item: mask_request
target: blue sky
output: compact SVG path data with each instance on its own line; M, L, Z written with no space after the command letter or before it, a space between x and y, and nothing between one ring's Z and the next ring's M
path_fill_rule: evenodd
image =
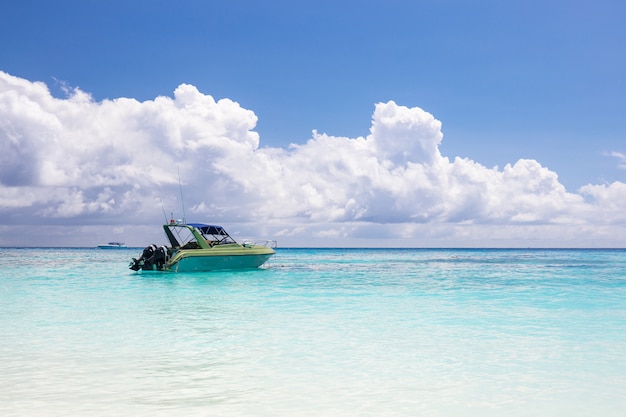
M617 162L602 153L617 150L626 151L626 52L626 4L619 1L326 1L304 2L280 1L72 1L50 2L22 0L2 2L0 32L3 43L0 60L3 70L17 76L52 84L55 78L91 93L96 98L132 97L142 100L170 94L179 83L190 83L216 98L229 97L258 114L262 145L280 145L307 140L312 129L335 135L355 137L366 134L374 103L390 100L409 106L420 106L443 122L444 141L441 148L450 156L468 156L487 165L503 165L521 158L534 158L557 171L569 189L591 182L625 179L626 172L616 169Z
M305 2L279 1L47 1L11 0L0 4L0 71L25 80L45 83L54 97L64 99L73 87L87 93L95 103L125 97L143 102L161 96L171 97L178 86L186 83L217 99L226 98L253 112L259 118L253 129L260 136L260 147L287 149L290 143L304 144L312 138L312 130L335 137L365 138L369 133L376 104L393 100L397 105L426 110L442 123L443 140L438 146L444 158L467 158L491 169L531 158L555 173L568 192L576 192L581 186L626 182L626 83L626 3L617 0L583 1L326 1Z

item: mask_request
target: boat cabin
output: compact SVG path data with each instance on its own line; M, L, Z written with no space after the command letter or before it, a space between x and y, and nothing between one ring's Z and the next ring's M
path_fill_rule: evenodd
M166 235L170 243L172 249L191 249L210 248L216 245L232 244L236 242L226 231L222 226L212 225L201 223L171 223L163 226Z

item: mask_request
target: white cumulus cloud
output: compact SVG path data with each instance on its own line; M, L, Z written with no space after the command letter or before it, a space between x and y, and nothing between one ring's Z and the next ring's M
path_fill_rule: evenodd
M150 226L158 233L158 224L172 211L182 217L177 173L182 178L187 220L227 223L240 233L273 235L295 244L333 245L474 246L626 246L626 236L621 240L607 231L625 229L626 183L588 185L575 192L567 191L553 171L530 158L499 167L489 168L467 158L442 156L439 147L443 139L441 122L420 108L407 108L392 101L376 104L368 136L348 139L314 131L308 142L283 148L263 147L255 130L257 116L230 99L217 100L184 83L170 96L142 102L128 98L98 101L79 89L67 89L67 98L54 98L44 83L33 82L0 72L0 222L0 245L25 244L14 240L19 231L32 225L47 228L75 225L83 227L80 237L64 236L71 243L93 244L91 235L113 230L140 245L148 242L140 235Z

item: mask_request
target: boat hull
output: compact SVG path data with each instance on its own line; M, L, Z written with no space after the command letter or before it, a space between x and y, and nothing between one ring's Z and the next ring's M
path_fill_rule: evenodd
M191 256L183 258L174 264L170 265L168 269L175 272L190 272L209 271L235 269L253 269L259 267L269 260L272 255L257 255L235 256L215 256L211 257Z
M248 247L236 244L232 245L224 245L224 247L216 247L209 249L201 249L181 250L175 253L170 260L166 262L165 269L176 272L191 272L236 269L250 269L257 268L266 263L275 252L273 249L267 247L259 246Z

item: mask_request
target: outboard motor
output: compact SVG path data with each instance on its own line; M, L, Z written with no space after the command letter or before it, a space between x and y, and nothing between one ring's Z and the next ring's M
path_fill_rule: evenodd
M151 257L146 260L143 264L141 268L143 270L152 270L155 268L152 266L156 266L156 270L163 270L163 267L169 255L168 249L165 245L155 249Z
M129 267L132 270L138 271L140 269L144 269L143 267L146 261L152 257L157 249L157 247L154 243L143 249L142 254L139 259L134 258L133 257Z

